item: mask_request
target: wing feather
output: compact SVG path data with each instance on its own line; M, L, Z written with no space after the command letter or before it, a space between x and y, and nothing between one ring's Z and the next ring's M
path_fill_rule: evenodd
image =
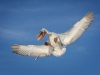
M51 46L39 45L41 46L31 45L14 45L13 47L12 45L13 52L24 56L34 56L38 57L49 56L52 54L53 48Z
M80 37L82 34L89 26L93 20L94 18L94 16L92 12L87 13L80 21L79 21L67 32L66 32L63 34L59 35L63 44L65 45L69 45L70 44Z

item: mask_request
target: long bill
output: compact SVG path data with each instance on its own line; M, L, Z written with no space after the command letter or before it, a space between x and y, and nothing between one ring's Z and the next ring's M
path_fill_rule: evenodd
M38 40L42 40L46 34L48 32L44 31L40 31L38 36L37 39Z

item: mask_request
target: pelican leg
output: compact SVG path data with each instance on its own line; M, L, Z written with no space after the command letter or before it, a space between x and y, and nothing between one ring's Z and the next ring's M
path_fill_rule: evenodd
M47 55L46 53L44 53L40 54L38 57L37 55L35 59L36 61L39 57L40 56L49 56L47 57L51 56L51 54Z
M40 57L38 56L34 59L36 60Z

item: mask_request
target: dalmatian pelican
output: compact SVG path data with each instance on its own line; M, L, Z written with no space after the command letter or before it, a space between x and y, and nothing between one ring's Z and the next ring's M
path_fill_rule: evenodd
M24 56L36 56L35 60L36 60L40 57L47 56L55 55L53 56L59 56L63 55L66 51L66 46L70 44L80 37L82 34L89 26L93 20L94 18L94 16L92 12L87 13L80 21L79 21L68 31L64 33L58 34L54 32L49 32L47 29L43 28L42 29L38 35L37 39L40 40L42 40L47 33L49 37L47 42L44 43L44 45L14 45L12 46L13 52Z

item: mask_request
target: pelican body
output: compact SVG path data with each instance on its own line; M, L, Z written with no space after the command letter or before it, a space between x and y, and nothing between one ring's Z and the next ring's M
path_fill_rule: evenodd
M47 29L43 28L41 30L39 34L38 35L37 40L42 40L46 34L48 34L48 38L49 37L47 42L44 43L44 45L14 45L12 46L13 52L21 55L28 56L36 56L36 59L35 60L39 58L37 57L49 56L53 55L55 56L59 56L63 55L66 51L66 48L64 48L68 45L69 45L81 36L84 31L89 27L92 22L94 18L94 16L92 12L87 13L80 21L79 21L69 30L68 31L61 34L58 34L54 32L49 32Z
M59 37L59 36L54 33L50 32L52 33L48 33L49 35L49 42L50 42L52 47L54 48L53 55L57 56L61 56L62 55L66 52L66 48L63 46Z

